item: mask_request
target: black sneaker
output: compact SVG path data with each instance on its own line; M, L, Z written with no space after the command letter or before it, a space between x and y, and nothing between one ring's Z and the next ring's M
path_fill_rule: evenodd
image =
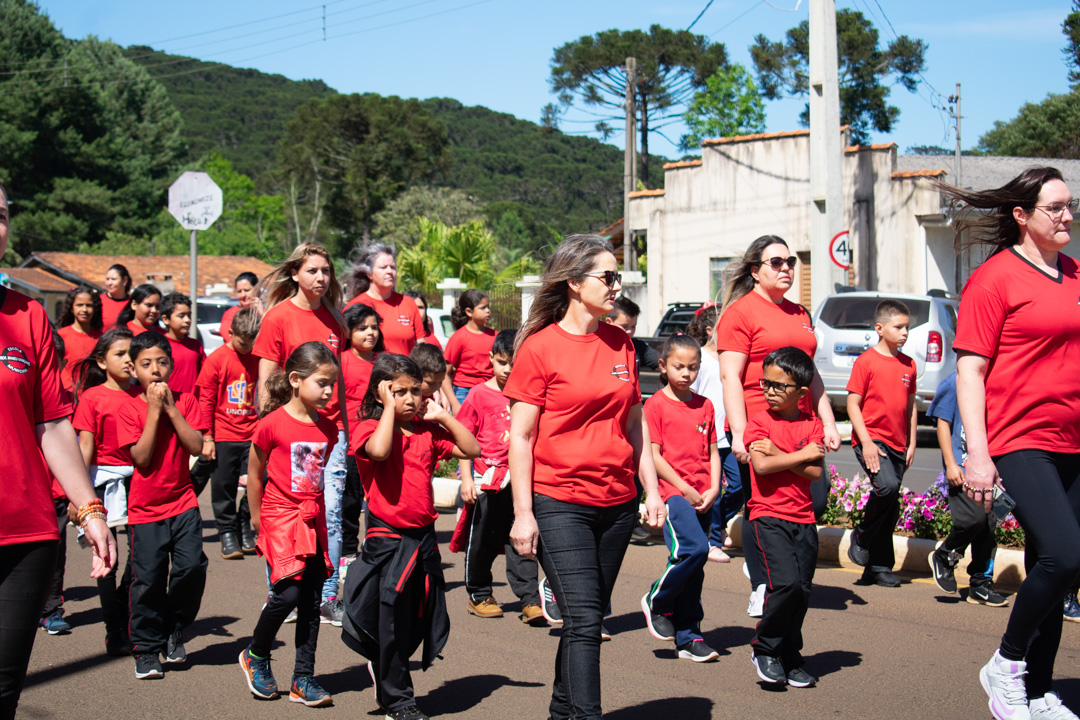
M861 583L868 585L878 585L883 587L892 588L900 587L901 583L901 579L890 571L873 571L868 569L863 572L861 579Z
M719 653L708 645L703 639L697 639L677 647L679 659L688 659L700 663L712 661L718 659Z
M138 679L150 679L163 678L164 674L162 666L158 658L157 653L135 655L135 677Z
M993 607L1004 607L1008 605L1008 601L1006 597L995 591L991 583L984 583L986 584L970 586L966 599L968 603L985 605Z
M545 618L552 626L561 627L563 623L563 620L552 589L546 577L539 581L539 591L541 599L541 609Z
M955 578L953 569L954 565L950 562L952 554L943 552L944 548L940 548L930 553L928 559L932 572L935 583L943 592L954 594L957 592L957 584Z
M674 641L675 629L671 621L668 617L653 612L651 608L651 604L649 600L649 592L642 596L641 605L649 633L655 638L662 641Z
M858 544L855 531L852 531L849 538L849 542L847 554L852 563L861 567L865 567L869 562L869 550L862 547Z
M220 539L221 545L220 555L224 559L242 559L244 555L235 533L229 532L221 533Z
M182 637L181 630L176 630L168 637L164 661L166 663L182 663L186 661L186 651L182 642Z
M386 720L430 720L428 716L421 711L415 704L407 707L396 710L388 711L385 716Z
M341 627L344 610L343 601L337 598L333 598L328 601L322 603L320 610L320 623L325 624L331 624L336 627Z
M652 536L650 532L640 524L636 524L632 531L632 540L639 543L648 542Z
M800 667L786 671L786 680L788 685L801 688L814 686L818 680Z
M782 664L778 658L767 656L758 656L752 652L751 658L760 679L766 683L775 684L785 684L788 680Z

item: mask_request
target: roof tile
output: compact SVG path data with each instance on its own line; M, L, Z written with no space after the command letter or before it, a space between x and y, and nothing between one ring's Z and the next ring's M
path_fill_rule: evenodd
M927 177L939 177L948 174L946 170L942 169L922 169L911 171L896 171L891 174L891 179L901 179Z
M14 278L33 286L43 292L66 292L74 287L74 284L57 276L38 268L24 267L17 268L4 268L0 271L5 273Z

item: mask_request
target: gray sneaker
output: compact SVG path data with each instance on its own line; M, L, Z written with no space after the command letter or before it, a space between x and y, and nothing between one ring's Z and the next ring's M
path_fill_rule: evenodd
M787 683L787 677L782 664L778 658L767 656L758 656L752 652L751 658L760 679L764 682L772 684L783 684Z
M323 624L331 624L337 627L341 627L344 610L343 601L337 598L333 598L322 604L320 610L320 622Z
M181 630L175 630L167 639L166 651L163 659L165 663L182 663L186 661L186 651L182 641L182 637Z
M671 621L667 616L652 612L648 592L641 598L641 605L649 633L655 638L662 641L674 641L675 637L675 629Z

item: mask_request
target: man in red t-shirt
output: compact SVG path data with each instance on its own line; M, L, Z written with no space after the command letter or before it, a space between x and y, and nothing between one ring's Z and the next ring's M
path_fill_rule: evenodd
M129 448L135 468L128 500L128 526L132 559L133 577L130 593L130 634L138 679L163 677L163 670L157 655L164 653L166 663L180 663L186 660L181 631L193 622L200 606L206 577L207 559L202 550L201 520L187 462L202 450L202 423L197 402L192 394L172 392L167 384L172 370L169 341L159 333L146 332L132 339L129 352L142 393L120 406L117 432L120 446Z
M901 581L892 572L895 559L892 536L898 518L900 485L906 468L912 463L915 450L916 418L914 400L917 373L914 361L899 351L907 339L910 321L908 308L899 301L888 299L879 303L875 312L875 327L880 341L857 358L847 385L847 409L858 444L852 441L856 457L870 478L873 487L862 520L852 534L847 556L856 564L865 567L861 582L897 588Z

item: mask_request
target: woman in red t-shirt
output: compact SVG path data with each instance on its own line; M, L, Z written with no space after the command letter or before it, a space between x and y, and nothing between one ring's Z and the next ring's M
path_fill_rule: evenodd
M492 378L494 373L490 356L496 334L495 330L486 327L491 317L490 301L486 293L477 289L468 289L460 296L451 316L456 330L447 342L445 357L449 367L451 384L458 405L462 404L471 388Z
M1060 252L1070 243L1070 228L1077 204L1057 169L1030 168L1001 188L979 192L938 184L945 195L965 206L953 224L958 242L963 231L992 248L989 258L971 275L962 293L956 339L958 404L966 435L967 453L963 486L972 500L992 510L994 486L1000 486L1017 503L1013 512L1024 531L1028 572L1013 601L1013 610L998 649L979 675L996 717L1045 716L1073 716L1067 711L1053 714L1060 701L1050 688L1062 628L1064 595L1074 589L1080 566L1080 379L1076 372L1076 359L1080 354L1080 270L1076 261Z
M224 344L228 344L231 339L231 327L233 318L240 309L254 305L261 306L255 289L259 281L258 276L252 272L244 272L237 276L234 282L234 289L238 300L238 304L227 309L223 315L219 325L218 332L222 339Z
M518 554L539 558L565 622L559 648L550 712L552 717L601 717L599 660L601 623L637 518L639 495L633 479L636 471L646 491L647 522L655 528L663 524L665 515L643 414L632 340L622 329L599 320L612 311L621 280L611 244L597 235L574 235L563 241L547 262L527 320L517 336L515 366L503 393L512 400L509 463L515 515L511 539Z
M163 332L158 322L160 315L159 307L163 296L160 290L156 286L149 284L143 284L138 286L132 291L128 305L117 316L115 327L126 327L136 336L147 331Z
M103 325L101 300L97 291L86 285L81 285L69 291L59 314L58 331L65 343L65 355L66 365L61 374L61 380L65 390L73 391L72 372L75 365L90 354L102 332Z
M364 248L357 263L353 267L349 285L351 298L346 307L361 303L374 307L382 319L382 331L384 344L387 352L408 356L414 346L420 342L424 342L425 328L417 306L413 299L396 291L397 271L395 250L390 246L382 243L374 243Z
M817 342L809 313L799 305L784 298L793 283L796 260L783 239L767 234L753 241L742 258L729 267L720 317L715 333L730 445L739 465L744 503L750 491L749 455L742 438L747 422L756 414L767 409L767 404L758 383L763 374L762 362L768 354L782 347L795 346L814 358ZM815 412L824 424L826 448L834 451L840 448L840 436L836 429L833 412L820 377L815 369L811 389L811 400L801 408L807 412ZM748 614L752 617L761 617L766 579L756 544L744 535L743 550L752 588ZM816 508L824 509L828 494L827 482L818 481L811 486Z
M71 503L77 506L84 531L93 548L93 578L104 577L116 563L116 545L106 526L105 515L90 483L70 421L71 405L63 394L51 327L42 305L11 289L0 288L0 345L4 348L0 373L0 394L5 400L5 410L0 415L0 437L5 438L0 454L0 489L5 499L4 521L0 525L0 604L5 618L0 625L0 717L14 717L45 600L55 569L59 535L49 476L50 471ZM6 193L0 186L0 255L6 252L10 218Z
M114 328L118 316L129 303L129 295L133 284L131 276L127 268L121 264L114 264L107 270L104 280L104 284L106 291L101 297L103 328Z

